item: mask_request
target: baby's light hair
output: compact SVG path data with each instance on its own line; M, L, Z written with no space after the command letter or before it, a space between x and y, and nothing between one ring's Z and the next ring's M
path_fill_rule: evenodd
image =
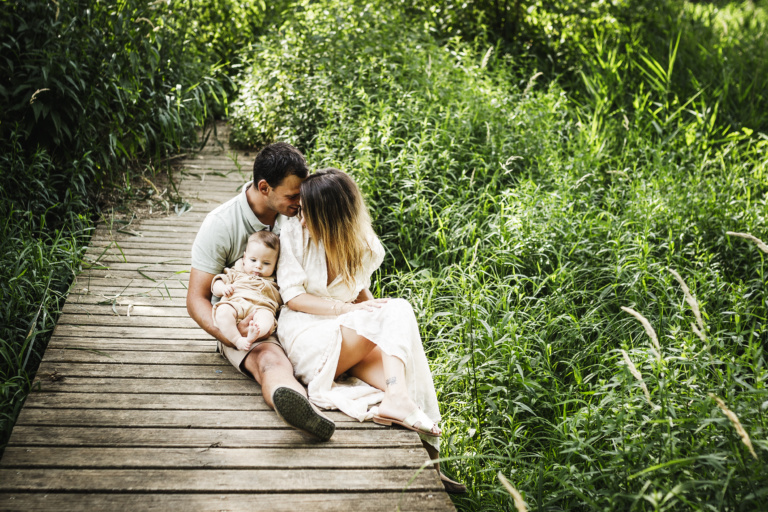
M278 236L272 232L264 230L258 231L250 235L247 241L247 245L254 243L263 245L269 248L279 252L280 246L280 241Z

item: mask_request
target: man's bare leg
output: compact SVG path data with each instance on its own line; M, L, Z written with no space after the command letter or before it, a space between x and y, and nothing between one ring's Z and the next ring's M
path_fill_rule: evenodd
M335 425L332 420L323 415L312 406L307 397L306 390L295 378L292 365L283 351L279 346L271 343L263 343L250 352L244 363L245 368L250 372L261 386L264 399L287 424L323 441L329 440L335 430Z

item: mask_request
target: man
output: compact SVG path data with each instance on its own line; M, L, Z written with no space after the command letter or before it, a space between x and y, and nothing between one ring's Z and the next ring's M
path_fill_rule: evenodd
M216 274L222 273L225 267L231 267L244 253L248 235L266 229L278 234L287 217L294 217L299 211L299 192L301 183L309 174L303 154L288 143L276 143L265 147L256 156L253 169L253 181L245 185L241 193L209 213L202 224L192 248L192 265L186 304L189 315L206 331L217 339L219 351L241 372L257 381L261 386L264 399L286 423L320 440L329 440L335 429L334 423L315 409L308 401L305 388L295 379L291 363L274 335L253 344L250 351L239 351L212 323L211 284ZM247 317L237 326L242 334L246 334L251 317Z

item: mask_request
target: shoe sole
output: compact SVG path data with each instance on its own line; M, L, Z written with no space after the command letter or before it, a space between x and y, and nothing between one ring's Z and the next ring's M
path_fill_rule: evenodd
M280 387L273 393L273 401L276 413L287 424L321 441L328 441L336 430L334 422L318 413L311 405L307 398L300 393L290 388Z

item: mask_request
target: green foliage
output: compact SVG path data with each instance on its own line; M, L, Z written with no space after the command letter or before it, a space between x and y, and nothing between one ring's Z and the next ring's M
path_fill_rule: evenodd
M440 45L434 41L431 20L376 3L302 2L279 32L264 37L243 80L241 97L233 108L234 140L255 146L277 139L299 144L315 167L335 166L351 172L367 197L378 230L389 252L373 294L408 297L417 310L443 410L443 456L457 457L444 465L473 488L470 496L455 501L462 508L477 510L514 509L496 476L500 470L523 495L531 510L758 510L766 495L766 375L764 347L768 328L766 256L753 243L725 232L750 232L766 240L768 203L768 138L754 130L737 130L720 116L734 89L689 93L675 79L683 70L706 76L707 69L679 63L688 50L683 35L669 34L661 57L639 22L662 13L663 2L643 4L634 21L620 21L567 48L580 59L578 81L559 84L518 65L528 59L451 39ZM757 457L753 457L735 428L710 394L723 399L750 437ZM700 325L671 269L681 274L703 315ZM656 330L658 350L640 323L621 307L638 310ZM762 29L756 21L740 40L757 42ZM642 377L648 398L624 357L622 349ZM756 84L767 78L757 65Z
M136 173L161 169L166 156L194 143L195 129L211 117L212 108L223 112L226 100L225 80L216 63L234 37L230 31L226 42L214 42L193 32L203 23L195 18L204 9L182 1L121 0L117 2L94 2L82 0L1 0L0 5L0 205L2 232L0 260L3 308L0 329L0 448L4 445L35 372L69 283L79 268L79 260L101 197L132 193L131 177ZM218 6L230 5L232 13L241 11L238 3L219 1ZM243 26L231 22L232 31Z
M54 197L58 177L52 171L53 164L48 154L42 149L28 156L24 152L17 133L0 156L0 189L4 194L0 207L0 262L0 286L4 306L0 310L0 446L4 446L31 383L71 281L77 271L90 231L91 221L79 212L86 212L84 198L68 193L63 198ZM48 224L51 217L55 218L60 226L53 228ZM8 197L15 192L19 195L15 201Z

